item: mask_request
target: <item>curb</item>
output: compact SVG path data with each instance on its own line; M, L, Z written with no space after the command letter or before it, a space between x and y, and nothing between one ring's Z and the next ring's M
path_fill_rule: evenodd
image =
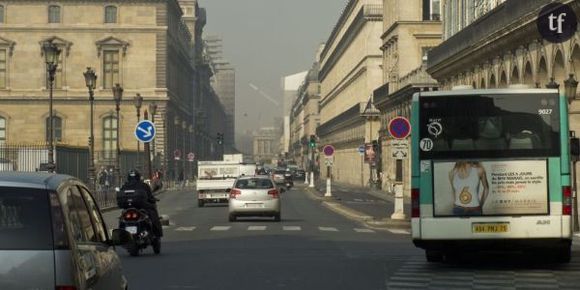
M330 198L326 198L317 196L316 194L312 192L312 189L307 187L304 191L308 193L308 197L314 200L321 201L322 206L323 206L334 212L354 221L360 222L367 227L377 230L400 229L411 229L411 224L410 220L393 220L389 218L382 219L378 220L373 217L355 210L336 202L330 201Z

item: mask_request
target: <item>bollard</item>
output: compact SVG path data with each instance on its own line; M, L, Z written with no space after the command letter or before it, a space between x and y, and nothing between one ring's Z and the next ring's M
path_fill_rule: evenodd
M314 172L312 172L314 171L310 172L310 183L309 187L312 188L314 188L315 187L314 182Z
M398 182L395 186L395 197L394 212L391 216L391 219L396 220L404 220L406 217L404 211L404 205L403 188L403 184L399 183Z

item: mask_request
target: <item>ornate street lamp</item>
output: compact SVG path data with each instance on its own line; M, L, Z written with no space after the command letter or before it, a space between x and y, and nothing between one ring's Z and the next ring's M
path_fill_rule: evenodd
M89 145L90 155L88 172L90 185L92 187L92 191L96 189L95 182L96 178L95 173L96 169L95 168L94 145L94 90L96 87L96 82L97 76L94 71L91 67L87 67L87 71L83 73L85 80L89 93L90 115L90 128Z
M46 67L48 75L49 85L49 136L48 167L48 172L54 172L56 167L54 160L54 129L53 106L53 91L55 76L61 51L56 44L51 41L43 42L42 50L45 57Z
M116 122L117 120L116 129L116 148L117 152L115 160L115 168L116 182L120 183L120 143L119 141L120 137L119 133L120 121L120 104L122 100L123 94L123 88L117 83L112 89L115 103L116 107Z
M546 88L551 89L559 89L560 85L561 84L556 83L553 77L552 78L551 76L550 81L547 85L546 83Z
M142 106L143 100L143 98L138 92L134 98L134 104L136 109L137 115L137 123L141 122L140 121L140 117L141 111L140 111ZM141 169L140 168L141 161L140 148L140 141L137 141L137 168Z
M564 81L565 89L565 95L569 103L570 105L575 98L576 98L576 94L578 85L578 80L577 82L574 78L574 74L569 74L569 78Z

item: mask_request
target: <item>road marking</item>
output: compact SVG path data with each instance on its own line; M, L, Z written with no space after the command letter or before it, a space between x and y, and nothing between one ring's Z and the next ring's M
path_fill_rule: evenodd
M410 234L410 232L406 230L396 229L386 229L390 232L394 234Z
M580 233L577 233L573 235L577 236L575 237L580 237Z
M301 229L301 227L299 226L283 226L283 230L286 231L300 231Z
M210 229L212 231L227 231L232 227L230 226L215 226Z
M359 233L377 233L373 230L369 229L366 229L356 228L353 230Z
M248 226L247 230L250 231L262 231L266 230L266 226Z
M320 231L327 231L338 232L338 229L337 229L333 227L318 227Z
M363 200L361 199L355 198L354 201L363 202Z
M192 231L196 229L196 227L195 226L191 226L189 227L179 227L176 229L174 230L177 231Z

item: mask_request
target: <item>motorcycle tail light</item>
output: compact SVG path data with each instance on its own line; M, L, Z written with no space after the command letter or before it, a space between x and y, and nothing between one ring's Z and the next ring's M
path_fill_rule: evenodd
M127 220L138 220L140 216L140 214L136 211L126 211L123 215L124 219Z

